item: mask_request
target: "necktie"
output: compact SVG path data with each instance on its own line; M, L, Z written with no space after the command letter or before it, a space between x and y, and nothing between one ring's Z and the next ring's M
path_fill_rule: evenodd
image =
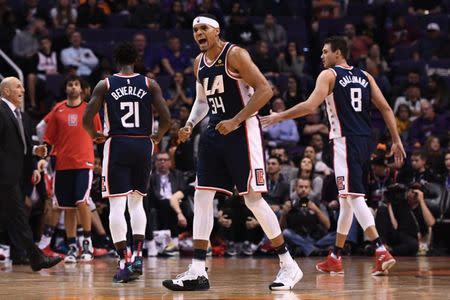
M22 121L22 117L19 109L17 108L15 109L15 113L18 123L19 129L21 136L24 147L24 154L28 153L27 152L27 146L25 136L24 129Z

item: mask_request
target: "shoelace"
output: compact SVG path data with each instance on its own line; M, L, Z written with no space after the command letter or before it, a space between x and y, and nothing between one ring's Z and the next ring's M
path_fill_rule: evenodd
M82 244L83 249L83 253L90 253L89 245L89 241L85 240L84 242L83 240L83 246Z
M190 275L195 276L195 274L191 272L191 265L189 265L188 268L188 270L184 272L177 275L176 278L176 279L180 279L186 276Z
M292 279L289 273L289 267L288 265L284 265L282 264L280 269L276 277L277 281L284 282L289 281Z
M71 246L69 247L68 256L76 256L77 248L73 246Z

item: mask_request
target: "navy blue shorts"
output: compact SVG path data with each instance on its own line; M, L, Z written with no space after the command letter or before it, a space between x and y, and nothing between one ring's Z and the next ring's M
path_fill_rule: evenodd
M77 204L88 201L93 177L92 170L88 169L76 169L74 170L56 170L54 178L54 205L60 208L76 208Z
M348 137L343 137L332 139L333 161L336 182L338 189L339 195L365 196L367 183L370 158L372 151L373 142L369 137L363 136L346 136Z
M261 192L266 192L265 167L264 156L259 121L256 117L252 117L243 123L239 128L227 135L220 135L211 124L200 138L197 171L197 184L196 189L212 190L231 195L235 186L240 195L248 193L250 188L254 191Z
M151 160L153 149L153 143L149 137L143 137L113 136L108 139L105 143L104 150L104 155L102 169L102 197L112 197L125 196L133 192L137 192L144 197L147 193L151 168Z

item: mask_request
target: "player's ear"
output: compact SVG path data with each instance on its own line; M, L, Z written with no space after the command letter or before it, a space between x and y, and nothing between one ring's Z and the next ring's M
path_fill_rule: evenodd
M216 32L218 37L220 36L220 28L216 28Z

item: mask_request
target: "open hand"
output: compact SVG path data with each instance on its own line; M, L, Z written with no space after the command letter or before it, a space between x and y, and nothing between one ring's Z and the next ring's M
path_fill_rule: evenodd
M275 124L281 121L280 116L279 118L279 113L273 112L271 109L270 114L271 115L260 117L261 124L263 128L265 128Z
M406 156L406 155L405 151L401 142L397 142L399 143L393 143L391 147L391 151L389 155L390 156L394 155L394 160L395 166L396 168L400 168L403 164L404 159Z

